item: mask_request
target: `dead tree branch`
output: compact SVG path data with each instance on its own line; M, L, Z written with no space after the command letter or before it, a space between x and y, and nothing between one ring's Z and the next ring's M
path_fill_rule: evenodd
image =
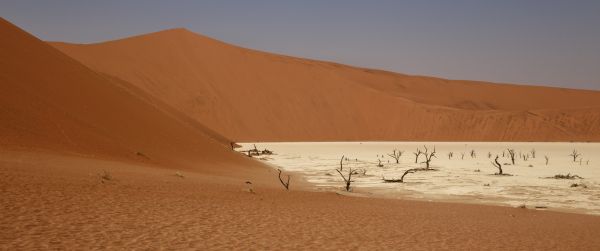
M279 180L283 186L284 186L286 190L289 190L290 179L290 175L287 175L287 180L288 181L284 182L281 176L282 172L279 168L278 170L279 172L278 176Z
M515 154L516 154L514 149L507 149L510 159L511 157L512 165L516 164L515 163Z
M495 174L499 175L503 175L502 165L498 162L499 155L498 157L497 155L495 159L493 163L492 161L492 165L494 165L497 169L498 167L499 172Z
M414 173L418 171L420 169L407 169L403 174L400 179L385 179L387 178L383 177L384 182L389 183L403 183L403 180L406 175L410 173Z

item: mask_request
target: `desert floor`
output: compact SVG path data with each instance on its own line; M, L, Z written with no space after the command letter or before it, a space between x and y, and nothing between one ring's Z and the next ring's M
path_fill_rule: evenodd
M174 170L118 161L43 152L0 151L0 249L12 250L25 249L223 249L365 249L523 249L563 249L598 250L600 241L596 234L600 231L600 217L595 216L539 211L506 207L348 197L332 193L305 191L311 188L297 183L294 191L285 191L281 186L269 185L254 186L255 193L247 192L243 179L210 175L192 171L183 171L176 175ZM110 173L110 179L101 179L103 171ZM274 171L273 176L264 178L278 182Z
M341 155L346 158L343 162L345 169L351 168L358 171L353 177L353 192L380 197L459 202L500 205L515 207L524 205L531 208L542 208L548 210L600 215L600 143L498 142L280 142L276 143L261 142L259 143L243 143L243 150L253 149L255 145L261 149L267 148L275 153L271 155L261 155L259 159L284 171L298 172L321 190L339 191L343 185L343 179L335 170L339 168ZM425 144L431 153L436 148L435 156L431 158L430 167L436 171L419 172L408 174L402 183L386 183L381 178L398 179L409 169L425 167L423 153L415 164L415 154L417 147L423 152ZM492 163L497 155L505 175L493 175L499 171ZM397 162L391 155L394 149L403 152ZM513 165L507 151L510 147L515 153L515 163ZM556 179L554 175L568 175L576 176L570 179ZM570 155L575 148L580 154L575 162Z

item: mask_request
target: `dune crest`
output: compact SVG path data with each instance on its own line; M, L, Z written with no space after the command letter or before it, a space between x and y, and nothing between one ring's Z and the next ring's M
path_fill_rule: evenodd
M600 92L555 88L500 84L472 81L461 81L400 74L272 54L238 47L181 29L172 29L159 32L95 44L82 45L61 43L50 43L55 47L97 71L128 81L151 95L220 133L237 141L320 141L387 140L486 141L600 141Z

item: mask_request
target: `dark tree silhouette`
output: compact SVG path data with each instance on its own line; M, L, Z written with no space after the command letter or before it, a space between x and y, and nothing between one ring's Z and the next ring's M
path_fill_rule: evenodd
M281 176L282 172L279 168L278 170L279 172L278 177L281 183L285 188L287 190L289 190L290 179L290 175L287 175L287 180L288 181L284 182Z
M574 149L573 152L568 156L572 156L573 158L573 162L576 162L577 158L582 154L578 153L578 151Z
M515 163L515 154L516 154L514 149L507 149L509 156L511 159L513 166Z
M389 154L387 155L395 159L397 164L399 163L399 160L402 155L404 151L399 151L395 149L394 149L392 154Z
M499 172L495 174L499 175L503 175L502 165L498 162L499 155L498 157L497 155L495 159L493 163L492 161L492 165L494 165L499 171Z

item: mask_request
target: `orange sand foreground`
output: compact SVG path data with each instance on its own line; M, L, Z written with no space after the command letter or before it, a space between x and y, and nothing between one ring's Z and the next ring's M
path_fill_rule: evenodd
M297 184L292 183L293 191L286 192L277 182L276 173L254 177L255 193L245 191L244 179L238 177L218 176L188 171L181 172L182 178L176 175L174 171L138 164L43 153L2 152L0 166L1 184L0 249L72 249L107 248L130 249L181 249L185 248L210 249L315 249L322 250L345 249L438 249L585 250L597 250L600 244L597 234L600 230L600 217L503 207L347 197L329 193L301 191ZM99 175L104 169L112 175L112 179L102 183Z

